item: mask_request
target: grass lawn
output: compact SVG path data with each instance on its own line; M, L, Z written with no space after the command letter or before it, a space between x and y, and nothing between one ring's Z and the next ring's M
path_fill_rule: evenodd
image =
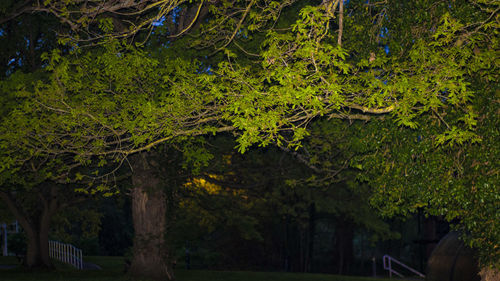
M337 275L319 274L294 273L274 272L253 272L209 271L199 271L195 270L191 271L183 270L176 271L176 276L179 281L380 281L384 279L378 279L361 277L341 276Z
M0 280L4 281L50 281L54 280L67 281L148 281L133 279L123 273L123 257L84 257L85 261L97 264L103 268L103 270L94 270L80 271L59 263L55 265L59 270L52 272L46 272L40 271L30 272L21 268L5 269L0 269ZM214 271L198 270L187 270L177 269L175 273L178 281L380 281L381 279L320 274L285 273L275 272ZM0 264L17 264L17 259L10 257L0 257Z

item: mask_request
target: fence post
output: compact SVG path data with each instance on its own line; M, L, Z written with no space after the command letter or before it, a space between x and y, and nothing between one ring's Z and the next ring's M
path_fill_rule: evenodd
M76 247L73 247L73 265L78 268L77 263L76 255L77 249Z
M69 248L68 244L65 244L65 262L68 263L69 263Z
M391 280L392 278L392 269L391 258L388 259L389 271L389 276Z
M78 268L83 269L83 260L82 251L83 250L79 249L79 259L80 267Z

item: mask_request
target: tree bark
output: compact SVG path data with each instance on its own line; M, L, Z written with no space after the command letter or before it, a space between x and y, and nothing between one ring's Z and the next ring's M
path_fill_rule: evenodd
M493 267L483 266L479 274L481 277L481 281L491 281L500 280L500 270L497 268Z
M25 266L31 269L36 268L52 268L52 265L49 260L49 264L44 264L41 253L41 249L40 244L41 240L39 234L33 226L29 226L27 230L24 225L23 228L25 229L27 240L27 250L25 260Z
M49 237L50 223L51 219L55 213L58 209L58 203L57 198L55 195L55 188L51 188L51 197L48 201L44 201L44 208L39 220L39 230L38 234L39 248L39 258L44 267L53 268L50 258L49 253Z
M133 171L132 178L133 188L131 193L132 199L132 211L133 223L135 232L133 246L133 257L130 268L131 275L138 277L152 278L158 280L174 280L173 272L169 263L169 258L165 240L166 224L166 198L165 193L160 186L160 181L157 174L158 168L148 153L140 153L133 156L131 160Z

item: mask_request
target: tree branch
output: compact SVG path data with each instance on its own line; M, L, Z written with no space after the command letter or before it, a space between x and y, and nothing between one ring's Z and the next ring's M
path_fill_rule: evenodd
M338 44L340 48L342 46L342 42L343 26L343 10L344 12L343 3L344 2L343 0L339 0L339 27L338 40Z
M35 9L30 5L32 1L33 0L26 0L15 9L14 10L13 12L0 18L0 24L2 24L11 20L25 13L27 13L32 11Z
M30 228L32 223L31 222L29 218L18 205L15 200L8 191L4 191L0 190L0 199L1 199L5 202L7 206L14 216L25 229L29 229Z
M383 114L388 113L394 111L395 107L395 105L391 105L387 107L383 108L371 108L359 105L353 104L347 106L350 108L355 109L356 109L366 113L377 114Z

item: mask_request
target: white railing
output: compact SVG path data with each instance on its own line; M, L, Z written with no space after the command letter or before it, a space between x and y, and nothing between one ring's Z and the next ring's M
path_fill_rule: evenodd
M49 256L64 263L72 265L78 269L83 269L82 250L77 248L71 244L67 244L56 241L51 240L49 243Z
M398 265L415 274L420 277L425 278L425 275L412 268L408 266L388 255L384 255L383 258L383 262L384 270L388 270L390 278L392 278L393 273L398 276L402 278L404 278L404 276L400 273L393 269L393 263Z
M17 220L13 222L15 223L10 223L0 222L0 237L3 237L3 241L0 241L0 248L2 248L2 255L4 256L15 255L8 251L8 238L7 238L9 233L19 233L19 229L20 227L17 221Z
M8 256L8 242L7 235L8 237L7 231L7 227L6 223L0 223L0 233L2 238L3 236L3 241L1 241L2 245L2 255L4 256Z

